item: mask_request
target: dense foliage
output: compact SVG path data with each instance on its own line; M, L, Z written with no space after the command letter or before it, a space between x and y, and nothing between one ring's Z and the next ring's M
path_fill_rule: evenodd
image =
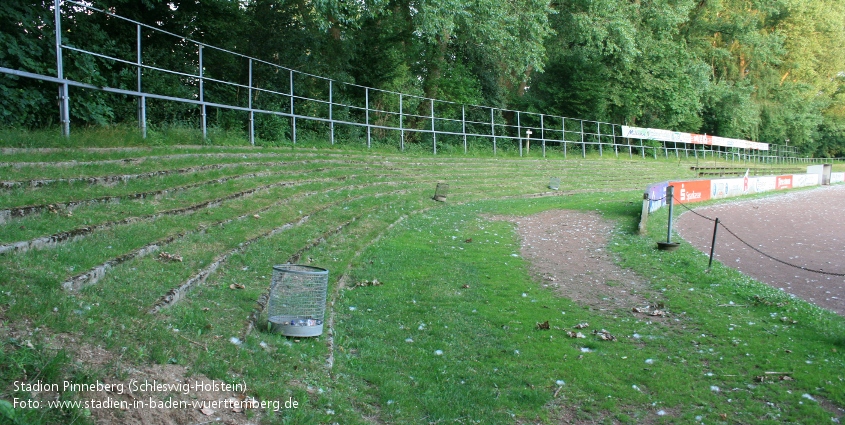
M538 0L202 0L96 0L94 6L195 40L296 69L346 82L458 102L480 104L640 126L719 135L796 146L805 154L820 156L845 156L845 3L840 0L557 0L550 3ZM0 3L0 66L55 75L51 0L10 0ZM64 43L135 61L135 27L103 14L82 13L80 7L65 3ZM0 126L33 127L55 124L54 85L3 75L0 79ZM134 100L94 91L73 95L73 121L95 124L134 119ZM65 58L68 76L98 85L134 88L136 76L132 66L70 53ZM189 72L198 66L195 52L170 37L148 33L144 39L144 63ZM232 56L209 54L207 76L226 76L247 83L247 63ZM144 77L145 90L183 96L194 92L193 86L177 75L160 73ZM150 109L152 123L197 120L186 107L169 104ZM246 104L245 93L229 86L212 87L208 96ZM242 127L243 120L217 115L214 125ZM285 77L256 69L255 78L265 83Z

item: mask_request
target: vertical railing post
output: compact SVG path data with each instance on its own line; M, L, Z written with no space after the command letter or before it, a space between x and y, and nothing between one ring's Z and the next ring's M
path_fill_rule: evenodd
M142 29L139 23L136 27L136 46L137 58L136 56L137 91L142 94L142 39L141 35ZM146 139L147 135L146 114L146 98L143 94L138 97L138 116L139 128L141 132L142 138Z
M466 124L465 109L465 105L462 105L462 129L464 145L464 152L466 155L467 151L467 143Z
M249 58L248 64L249 78L249 85L248 94L249 98L248 102L249 114L249 137L250 145L255 146L254 127L254 122L253 99L253 59Z
M491 133L493 141L493 149L494 157L496 154L496 142L495 125L494 114L494 110L491 106L490 111L491 109Z
M367 146L369 150L371 147L371 131L369 119L369 88L365 86L365 121L367 132Z
M399 115L400 137L400 150L404 152L404 143L405 139L404 135L403 118L403 96L400 92L399 97Z
M518 110L517 113L517 139L519 146L519 154L521 158L523 155L522 147L521 130L520 112Z
M564 159L567 159L567 148L565 136L566 132L565 125L565 117L562 117L562 143L563 149Z
M291 136L292 144L296 145L296 119L294 105L294 86L293 69L289 73L289 79L290 91L289 95L290 99L290 109L292 125L291 132Z
M203 74L204 76L203 67L203 46L199 44L199 100L201 104L201 123L202 137L204 142L207 138L207 113L206 106L204 100L204 81Z
M599 146L600 158L603 157L602 141L601 136L601 131L600 127L601 123L599 122L597 122L597 128L598 140Z
M435 125L434 104L434 99L430 99L431 111L431 127L433 142L433 154L437 155L436 140Z
M64 79L63 66L62 41L61 18L61 0L54 0L55 37L57 68L57 78L61 80ZM62 133L64 137L69 137L70 127L68 89L68 84L63 82L58 85L58 100Z
M335 136L333 114L333 80L329 80L329 111L330 133L330 139L331 145L334 145L335 140Z
M580 120L580 133L582 148L582 157L586 159L586 151L584 137L584 133L583 120Z
M615 155L618 160L619 153L618 155L618 147L616 133L615 128L616 130L616 126L615 124L611 124L612 137Z
M544 131L544 115L542 114L540 115L541 119L541 140L543 152L543 158L547 157L546 156L546 147Z

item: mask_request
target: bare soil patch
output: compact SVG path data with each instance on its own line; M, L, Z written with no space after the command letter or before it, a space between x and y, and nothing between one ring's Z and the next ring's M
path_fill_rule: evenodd
M522 242L520 254L530 262L530 272L546 287L552 288L557 294L598 310L625 310L630 312L633 307L649 306L654 300L655 294L648 286L644 279L630 270L618 266L607 245L615 225L597 213L563 210L553 210L525 217L496 217L515 223Z

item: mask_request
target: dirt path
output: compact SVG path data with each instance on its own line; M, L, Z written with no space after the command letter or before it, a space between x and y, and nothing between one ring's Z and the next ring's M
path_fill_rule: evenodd
M496 217L516 224L521 241L521 255L530 262L530 271L544 286L553 288L559 295L596 309L613 311L620 310L630 311L632 307L648 307L654 300L654 293L643 280L632 271L618 266L607 247L614 228L614 223L601 217L598 213L566 210L552 210L529 216L519 217Z
M717 219L740 238L770 256L804 268L845 275L845 185L837 185L754 200L742 200L699 208L689 205L698 214ZM721 227L717 233L716 260L756 279L841 315L845 315L845 277L811 272L776 262L749 248ZM680 207L676 211L684 211L674 224L677 231L684 239L709 256L714 223Z

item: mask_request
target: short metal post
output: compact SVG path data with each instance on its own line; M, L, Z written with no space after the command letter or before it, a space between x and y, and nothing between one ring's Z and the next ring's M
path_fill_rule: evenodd
M567 159L567 147L565 137L566 132L565 127L565 118L562 117L562 143L563 149L564 159Z
M136 61L137 65L136 69L137 79L137 90L140 94L142 91L142 64L141 31L140 23L136 28L136 50L137 54ZM145 96L141 95L138 100L138 117L139 127L141 131L142 138L146 138L147 134L145 102L146 98Z
M404 152L404 144L405 136L404 138L403 115L403 96L401 93L399 96L399 116L400 138L400 150Z
M207 111L206 106L204 102L204 90L203 67L203 46L199 44L199 51L198 49L199 57L199 100L201 103L201 122L202 136L204 142L207 137Z
M430 99L431 107L431 127L433 142L433 154L437 155L436 140L435 126L434 105L434 99Z
M532 133L531 129L530 128L526 130L526 154L530 154L530 137Z
M289 73L290 95L290 109L292 125L291 134L291 139L293 144L296 145L296 120L294 106L294 86L293 69Z
M57 76L60 80L64 79L63 70L63 65L61 27L61 0L54 0L55 36L56 53L57 65ZM62 133L64 137L69 137L70 127L68 89L69 87L67 83L61 83L58 87L58 100Z
M708 268L709 270L712 266L713 259L714 257L715 247L717 235L717 231L719 224L719 218L716 218L715 221L712 239L711 246L709 261Z
M371 148L371 130L369 122L369 88L365 86L365 122L367 130L367 145L368 149Z
M335 136L333 116L333 80L329 80L329 110L330 132L330 139L331 145L334 145L335 140Z
M666 190L666 195L667 201L669 208L668 219L667 242L667 244L671 244L672 225L673 215L673 204L674 204L673 200L674 186L668 186Z
M464 145L464 152L466 155L467 151L467 141L466 126L465 109L465 105L462 105L462 129Z
M490 107L491 113L491 133L493 140L493 149L494 157L496 154L496 141L495 126L494 113L494 109Z
M544 115L541 114L540 119L541 117L541 139L543 154L544 159L546 156L546 147L544 131Z
M586 159L586 151L584 139L584 135L583 120L581 120L580 123L580 132L582 148L582 157Z
M600 158L603 157L603 151L602 146L601 133L600 124L601 123L597 122L597 128L598 140L599 146Z
M249 86L248 93L249 101L248 99L249 117L249 137L250 145L254 146L255 142L254 135L254 121L253 100L253 60L251 57L248 62L249 66Z
M519 145L519 154L521 158L523 155L522 146L521 133L521 129L520 114L518 110L517 113L517 137Z

